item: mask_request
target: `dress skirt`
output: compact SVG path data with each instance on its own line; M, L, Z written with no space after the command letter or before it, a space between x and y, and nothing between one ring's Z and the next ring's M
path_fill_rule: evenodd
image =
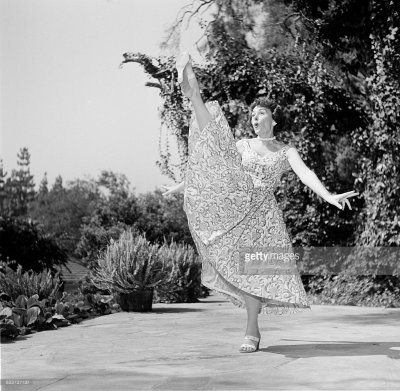
M243 293L249 294L260 299L261 303L259 313L285 314L297 312L310 308L302 282L294 260L281 255L293 251L280 208L273 193L283 171L289 168L286 156L287 145L270 159L262 161L248 150L242 157L238 150L229 125L217 101L205 103L213 118L200 133L194 113L190 121L188 162L185 176L184 209L187 216L189 228L202 262L201 280L203 285L223 295L239 308L246 308ZM254 260L259 252L275 254L273 261ZM282 252L276 256L276 249Z

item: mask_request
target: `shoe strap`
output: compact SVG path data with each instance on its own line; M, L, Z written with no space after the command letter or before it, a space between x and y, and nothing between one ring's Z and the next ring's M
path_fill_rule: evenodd
M242 344L240 347L241 350L247 350L247 348L249 348L254 351L257 349L253 344L249 345L251 344Z
M248 335L247 336L246 334L245 339L252 340L256 342L260 341L260 338L254 336Z

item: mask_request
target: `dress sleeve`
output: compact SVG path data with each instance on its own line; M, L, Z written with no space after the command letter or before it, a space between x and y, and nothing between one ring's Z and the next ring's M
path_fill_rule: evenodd
M244 148L244 139L238 139L240 140L235 140L236 142L236 146L239 152L240 152L240 150Z
M288 150L293 148L293 149L297 150L295 146L293 144L289 144L287 145L286 145L282 148L285 148L285 151L284 156L285 154L284 170L287 171L292 169L290 163L288 161L287 154Z

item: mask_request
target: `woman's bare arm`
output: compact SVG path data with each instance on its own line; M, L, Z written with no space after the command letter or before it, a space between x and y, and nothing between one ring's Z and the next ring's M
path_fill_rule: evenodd
M286 153L287 158L289 163L293 170L302 182L312 190L326 201L336 206L340 209L344 209L345 202L351 210L351 206L347 198L358 194L353 191L341 194L331 194L325 187L314 172L306 165L295 148L289 148ZM343 206L338 203L343 201Z

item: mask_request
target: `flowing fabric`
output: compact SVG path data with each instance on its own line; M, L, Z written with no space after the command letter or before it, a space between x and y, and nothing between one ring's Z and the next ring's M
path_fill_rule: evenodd
M274 195L274 191L283 173L290 168L285 152L290 148L287 144L277 152L271 152L262 158L252 149L246 140L242 140L244 151L240 154L227 121L219 105L215 100L205 104L213 118L200 133L194 113L190 121L189 140L189 154L185 180L184 207L188 220L189 228L202 261L201 281L203 285L227 297L236 307L245 308L243 292L257 297L261 300L260 313L287 314L310 308L302 282L295 263L289 262L287 258L275 259L272 266L268 266L265 262L259 265L259 269L249 268L250 263L245 261L244 252L260 250L266 252L278 248L289 252L293 252L282 214Z

